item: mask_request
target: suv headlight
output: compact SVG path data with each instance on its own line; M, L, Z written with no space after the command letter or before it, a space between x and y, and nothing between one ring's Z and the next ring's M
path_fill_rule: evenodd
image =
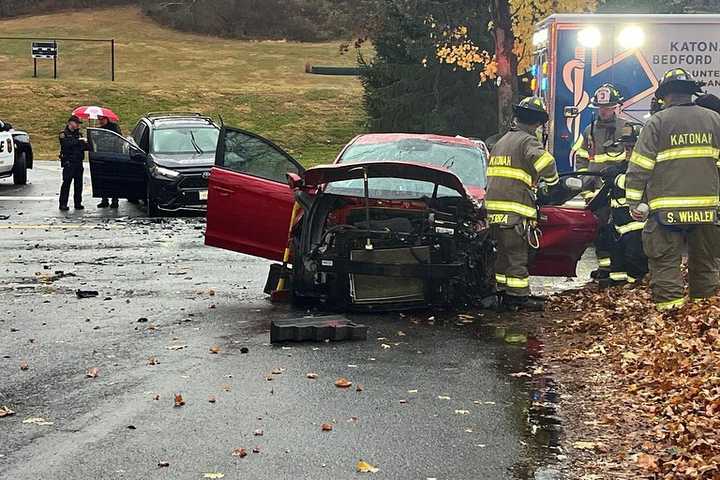
M174 170L158 166L153 169L153 176L158 177L170 179L175 179L179 177L180 173Z
M15 134L17 135L13 135L13 139L18 142L25 143L30 143L30 136L27 134Z

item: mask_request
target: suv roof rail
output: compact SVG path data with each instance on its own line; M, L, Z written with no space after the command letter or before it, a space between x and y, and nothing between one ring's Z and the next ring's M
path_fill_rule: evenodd
M162 117L183 116L187 116L204 117L204 115L198 112L186 111L156 111L154 112L148 112L143 116L150 118Z

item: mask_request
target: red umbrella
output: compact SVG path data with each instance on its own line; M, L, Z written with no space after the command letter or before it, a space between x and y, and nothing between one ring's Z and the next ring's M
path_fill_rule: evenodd
M107 108L95 106L82 106L73 110L72 114L77 116L83 119L98 119L98 117L106 117L112 121L118 121L119 117L111 110Z

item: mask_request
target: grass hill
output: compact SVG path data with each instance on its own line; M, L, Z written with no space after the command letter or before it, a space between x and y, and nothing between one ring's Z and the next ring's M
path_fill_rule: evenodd
M299 43L271 41L256 42L232 40L182 33L163 28L142 15L138 9L129 7L30 16L0 21L0 36L114 38L116 43L116 82L110 82L110 57L108 44L60 42L59 80L52 80L52 60L39 60L40 79L33 78L29 41L0 40L0 118L30 132L39 158L57 158L57 135L72 109L83 104L107 106L120 115L123 131L130 131L139 116L148 111L183 109L222 116L226 123L254 131L273 140L307 165L329 162L345 142L362 129L363 115L361 106L362 88L357 78L316 76L304 73L304 63L342 65L354 65L354 55L340 55L337 43Z

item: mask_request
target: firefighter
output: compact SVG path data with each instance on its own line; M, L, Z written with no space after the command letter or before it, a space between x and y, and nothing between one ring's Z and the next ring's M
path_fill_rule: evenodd
M572 149L575 159L575 167L577 172L600 172L609 167L616 166L625 160L625 144L615 142L621 132L625 122L618 117L618 109L624 100L619 89L607 82L597 89L591 100L592 107L596 109L598 118L594 118L577 140ZM599 220L600 226L595 244L598 267L590 276L598 280L608 279L611 268L611 256L614 234L609 224L610 212L609 208L604 208L595 212ZM595 176L584 181L585 187L581 195L588 203L593 197L597 189L600 185Z
M62 182L59 200L59 210L64 211L69 210L68 204L70 189L70 184L73 183L74 189L74 206L76 210L83 210L82 200L83 182L83 165L84 153L88 148L88 144L85 138L81 137L80 128L82 122L77 116L73 115L68 119L66 127L59 135L60 149L60 158L62 169Z
M488 181L486 200L489 221L497 248L496 279L502 307L511 310L540 310L545 306L541 300L530 297L529 275L528 266L531 242L536 248L538 239L537 222L536 190L540 180L548 186L557 184L559 179L554 158L544 147L538 137L538 133L549 118L542 98L528 97L513 107L516 125L496 143L491 152L489 166L487 171Z
M720 153L720 114L692 103L692 95L700 93L700 86L684 69L678 68L665 73L655 95L663 101L664 109L652 116L642 131L631 157L626 178L626 190L633 218L640 221L647 215L647 209L640 207L645 200L649 206L649 217L642 233L644 250L649 259L652 295L659 311L680 307L686 303L681 266L684 244L687 242L690 298L701 299L714 295L720 286L718 258L720 254L720 230L717 217L719 204L720 178L717 164Z
M614 230L615 239L611 252L611 266L609 278L598 281L601 288L608 287L621 286L628 283L632 284L642 279L648 272L648 261L642 247L642 230L646 222L634 220L631 216L625 190L627 166L639 133L639 125L627 123L623 128L622 136L617 141L624 143L626 148L625 161L617 165L606 168L603 172L603 181L610 186L609 196L610 210L610 224Z
M117 123L113 122L107 117L103 116L98 116L98 122L99 128L109 130L120 135L122 135L121 129ZM107 202L109 198L103 197L101 201L97 206L97 208L109 208L115 209L119 208L118 198L112 198L112 203Z

